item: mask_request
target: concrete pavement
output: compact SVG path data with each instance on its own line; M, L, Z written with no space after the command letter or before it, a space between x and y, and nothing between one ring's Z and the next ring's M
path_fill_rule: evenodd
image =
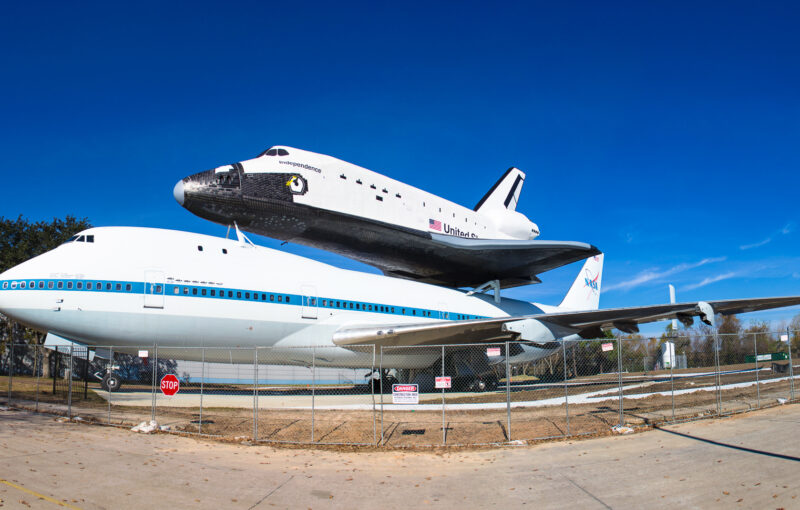
M139 435L123 429L58 422L51 416L11 410L0 412L0 496L5 507L57 508L52 499L80 508L343 508L484 507L593 508L800 508L800 444L796 439L800 424L800 406L790 405L754 412L730 418L689 423L633 435L490 449L419 451L368 451L276 448L221 443L169 435Z

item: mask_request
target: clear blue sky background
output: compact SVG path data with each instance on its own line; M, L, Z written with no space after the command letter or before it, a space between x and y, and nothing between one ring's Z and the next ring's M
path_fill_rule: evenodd
M666 302L668 282L676 284L681 301L800 294L800 221L797 210L800 116L800 6L797 2L532 2L490 5L484 2L420 3L267 2L193 3L146 2L54 3L6 3L0 26L2 188L0 216L45 219L68 214L87 217L96 225L142 225L224 235L225 229L194 216L175 203L170 192L175 182L188 174L252 157L274 143L294 146L342 158L472 207L509 165L523 169L528 175L518 209L540 225L543 239L590 241L607 253L601 306L612 307ZM544 284L511 291L515 297L557 304L580 267L574 265L543 275ZM288 245L284 249L350 268L368 268L324 252ZM747 316L775 320L794 316L794 310Z

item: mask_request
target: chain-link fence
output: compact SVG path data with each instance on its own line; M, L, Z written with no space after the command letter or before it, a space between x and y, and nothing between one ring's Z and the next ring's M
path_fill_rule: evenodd
M86 347L75 345L48 346L8 343L0 345L0 399L13 406L111 425L129 427L153 421L164 431L275 443L375 445L389 447L502 444L606 433L618 426L638 427L736 413L795 401L793 353L789 346L800 347L800 333L787 331L722 334L710 328L671 337L649 338L629 335L593 340L569 340L545 345L517 342L405 347L288 347L234 348L131 346Z

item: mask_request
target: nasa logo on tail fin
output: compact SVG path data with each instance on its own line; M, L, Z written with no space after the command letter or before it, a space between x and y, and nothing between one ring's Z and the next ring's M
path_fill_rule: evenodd
M602 276L603 260L604 254L599 255L588 258L584 264L578 276L560 305L560 307L576 310L588 310L599 309L599 301Z
M510 167L501 177L474 208L475 211L484 212L489 210L504 209L515 211L524 181L525 175L522 171L514 167Z

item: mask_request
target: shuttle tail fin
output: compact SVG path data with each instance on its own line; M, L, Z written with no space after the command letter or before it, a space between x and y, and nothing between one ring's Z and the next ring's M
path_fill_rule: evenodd
M599 309L599 303L604 255L602 254L588 258L584 264L578 276L572 285L559 307L574 310L594 310Z
M514 167L510 167L504 174L485 195L474 208L475 211L484 212L489 210L506 209L511 211L515 211L525 177L525 173Z

